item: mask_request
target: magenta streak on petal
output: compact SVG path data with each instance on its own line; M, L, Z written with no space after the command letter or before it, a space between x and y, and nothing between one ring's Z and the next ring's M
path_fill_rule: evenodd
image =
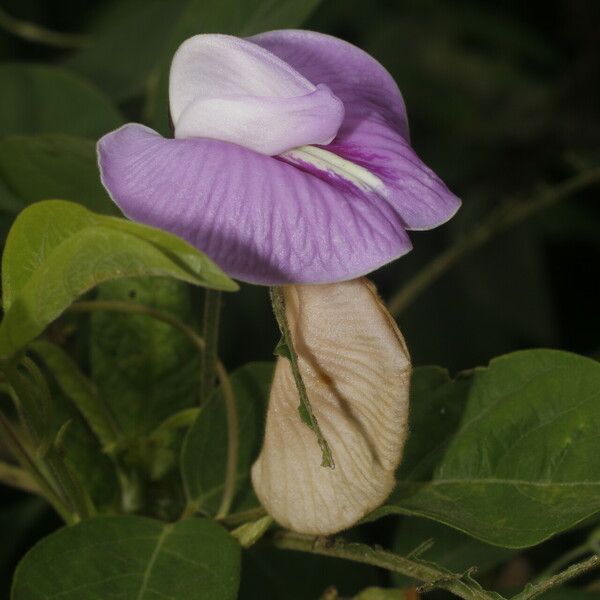
M248 39L279 57L311 81L327 84L345 106L345 117L336 137L326 149L363 167L382 179L389 189L388 200L400 215L407 228L417 230L434 228L450 219L460 206L460 201L418 157L408 142L408 128L403 99L394 81L381 64L360 49L346 42L330 36L314 32L295 30L282 30L263 33Z

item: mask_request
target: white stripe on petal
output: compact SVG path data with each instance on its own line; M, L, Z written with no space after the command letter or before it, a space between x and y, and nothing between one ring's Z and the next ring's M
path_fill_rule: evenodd
M404 341L393 320L380 301L373 286L365 278L337 284L293 286L285 287L286 310L301 371L314 412L333 453L335 469L321 468L321 452L313 432L300 419L298 411L299 400L289 362L283 358L278 359L271 392L263 448L252 470L252 481L258 497L268 512L283 526L302 533L328 535L349 527L384 501L394 486L394 472L400 460L407 432L409 398L410 358Z
M355 163L345 159L327 150L315 146L307 145L290 150L281 154L282 158L301 167L311 167L319 171L323 171L329 175L348 181L365 192L374 192L386 197L387 193L385 183L374 174L365 168Z

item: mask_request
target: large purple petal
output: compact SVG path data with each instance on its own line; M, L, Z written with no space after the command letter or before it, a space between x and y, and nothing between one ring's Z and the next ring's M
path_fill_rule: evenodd
M438 177L418 158L408 143L408 127L404 102L396 83L380 63L359 48L336 38L315 32L296 30L271 31L249 38L249 40L276 55L304 76L314 84L326 84L344 104L345 117L337 136L327 149L364 167L378 176L388 187L388 199L401 215L407 229L427 229L435 227L453 217L461 202L452 194Z
M205 139L164 139L149 128L136 124L129 124L101 138L98 147L102 182L127 217L173 232L207 253L230 275L244 281L261 284L320 283L351 279L371 271L406 253L411 247L400 216L382 196L361 189L345 180L321 172L317 176L278 159L262 155L231 143Z
M201 34L188 39L180 46L172 61L169 84L170 108L177 138L201 137L231 142L267 155L276 155L298 146L314 144L328 144L335 137L344 117L343 103L324 85L314 85L277 56L248 41L231 36L215 34Z

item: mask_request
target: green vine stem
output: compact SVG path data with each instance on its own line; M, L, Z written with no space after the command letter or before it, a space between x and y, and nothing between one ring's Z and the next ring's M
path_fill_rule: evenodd
M321 467L335 468L334 459L328 443L323 434L320 428L316 417L313 411L299 367L298 360L298 356L293 343L292 335L287 318L283 290L279 287L272 287L270 292L273 309L282 337L285 348L282 353L289 361L296 386L300 402L299 411L301 419L313 430L322 453Z
M66 523L71 524L75 523L77 519L65 502L57 492L53 484L48 478L39 468L35 459L21 441L19 436L7 418L0 411L0 432L2 432L2 437L12 455L32 477L42 494Z
M235 488L237 477L237 466L239 447L239 422L235 397L227 372L223 364L217 358L215 367L217 376L220 382L226 407L228 436L228 444L226 468L222 500L217 513L223 519L229 512L235 493ZM202 357L206 347L204 339L190 327L173 316L148 306L124 301L97 300L93 301L79 301L70 306L70 311L85 312L100 310L141 315L147 316L170 325L188 337ZM190 515L195 512L195 507L189 505L184 512L184 516Z
M26 357L21 361L34 380L35 386L21 374L17 365L12 362L2 364L2 370L7 381L13 390L21 407L28 407L28 411L24 415L24 425L28 427L32 435L32 442L36 448L36 453L41 464L45 466L52 481L52 487L66 509L70 515L68 522L75 516L76 520L89 518L95 512L91 500L73 470L65 460L59 442L50 440L50 421L47 421L50 409L48 405L43 411L41 423L37 415L31 421L29 411L34 410L36 404L33 397L36 392L37 386L42 388L37 392L44 397L42 402L49 405L51 401L47 384L43 375L34 363ZM17 453L16 458L23 457L29 458L25 448L14 434L16 444L11 444ZM31 467L37 462L31 457L26 464Z
M502 600L502 596L494 592L485 590L467 574L453 574L430 563L415 560L378 548L359 543L349 543L339 539L334 540L300 534L288 531L278 531L271 539L272 544L278 548L305 552L325 556L340 558L371 565L393 571L423 582L422 589L429 591L434 588L444 589L465 600ZM575 578L600 566L600 557L595 555L579 563L572 565L560 573L528 585L519 593L510 600L532 600L552 589L560 586Z
M42 492L34 477L26 470L14 465L1 461L0 462L0 482L5 485L16 488L29 493L37 495L42 495Z
M59 32L47 29L34 23L14 18L3 9L0 8L0 27L6 31L29 42L38 43L50 46L69 49L74 48L80 48L86 45L90 40L85 36L77 34Z
M412 560L381 549L358 543L349 543L339 539L333 540L300 534L288 531L279 531L272 537L273 546L283 549L300 551L319 555L339 558L371 565L402 574L423 582L429 587L441 588L453 593L457 596L466 600L497 600L502 597L494 593L483 590L478 583L466 575L454 574L428 563Z
M589 542L589 541L571 549L564 554L560 556L543 571L540 576L540 580L545 580L574 561L587 554L591 554L593 551Z
M596 568L600 567L600 558L597 554L583 561L572 565L563 571L545 579L536 582L525 587L523 591L513 597L511 600L531 600L543 594L550 589L560 586L577 577Z
M239 426L236 402L233 390L225 369L219 360L217 363L217 374L221 382L221 386L226 405L228 436L228 446L226 468L223 496L218 510L216 514L216 518L222 518L228 515L234 498L237 478L237 465L239 449Z
M497 235L507 229L524 221L535 214L554 205L573 194L593 184L600 182L600 167L583 172L552 188L545 189L529 201L518 203L512 201L503 203L478 225L473 228L462 238L432 260L401 288L389 301L388 309L395 318L417 299L423 292L460 261L465 256L484 245Z
M217 354L219 327L221 304L221 292L216 290L205 289L205 295L203 317L203 330L204 350L201 355L200 403L202 404L207 401L213 388L216 371Z

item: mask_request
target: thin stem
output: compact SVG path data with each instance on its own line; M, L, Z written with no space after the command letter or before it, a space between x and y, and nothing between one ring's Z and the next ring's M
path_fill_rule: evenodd
M575 560L586 554L589 554L593 552L588 541L585 543L571 549L563 555L558 558L545 569L540 576L540 580L545 579L549 577Z
M431 586L447 590L466 600L487 600L498 599L498 595L483 590L474 580L459 574L454 574L428 563L412 560L381 549L376 549L364 544L354 543L348 543L341 540L330 540L286 531L282 531L275 534L272 540L274 546L284 549L301 551L324 556L336 557L379 567L402 574L421 581Z
M465 256L484 245L501 232L524 221L535 214L565 199L576 192L600 181L600 167L574 176L556 187L544 190L529 201L520 203L508 202L503 203L478 225L453 245L433 259L400 289L389 301L388 308L391 314L396 317L415 301L423 292L460 261Z
M206 289L205 293L203 323L203 337L205 344L205 349L202 354L201 365L200 402L203 403L207 401L213 389L216 371L219 324L221 304L221 291Z
M9 385L13 392L11 395L16 404L16 408L22 424L29 435L30 442L38 451L43 448L45 450L47 445L44 441L44 429L47 428L48 422L41 417L38 404L35 400L31 382L25 377L21 373L13 361L2 364L2 371Z
M89 312L98 310L112 312L116 312L143 315L168 324L182 332L195 346L203 354L205 346L204 340L190 327L173 316L169 314L148 306L124 301L98 300L91 301L81 301L73 303L69 308L69 311L78 312Z
M60 48L80 48L87 44L90 40L84 35L59 32L47 29L34 23L14 18L3 9L0 8L0 27L6 31L29 42L38 43Z
M21 364L26 370L34 382L37 389L40 400L40 404L42 416L42 423L47 424L52 422L53 418L53 410L51 394L48 384L43 374L35 362L27 356L23 356L21 360ZM51 443L50 428L47 426L47 432L41 432L39 442L38 453L43 456Z
M60 451L53 444L48 450L44 460L58 485L61 491L61 494L70 506L72 511L81 519L87 519L94 515L95 511L88 496L74 472L66 462Z
M6 417L0 411L0 430L3 434L3 438L9 450L14 457L31 475L37 484L42 494L66 523L71 524L75 522L75 517L65 502L56 491L53 484L39 468L35 460L21 441Z
M553 576L541 581L529 585L521 592L510 600L530 600L539 596L551 589L560 586L569 581L587 572L600 566L600 558L597 554L577 564L572 565L563 571Z
M294 346L292 335L287 318L284 295L281 287L271 287L271 297L273 309L286 349L285 357L289 360L292 372L295 382L300 402L299 409L300 416L305 423L313 430L315 434L322 453L322 461L321 466L331 468L335 468L334 460L329 445L322 432L312 408L298 363L298 356Z
M42 492L34 477L27 471L14 465L0 461L0 482L5 485L19 489L26 492L38 495L42 495Z
M227 423L227 437L228 441L226 469L222 499L215 518L223 518L227 516L229 512L234 498L237 478L237 469L239 449L239 427L237 409L235 396L228 375L221 362L219 360L216 364L216 368L221 384L222 394L226 405Z
M50 438L50 423L42 419L42 421L37 420L32 426L33 440L41 459L52 477L55 489L71 514L75 514L82 519L88 518L93 514L94 510L90 499L80 483L76 475L65 461L60 450ZM3 372L8 382L15 392L21 406L35 407L33 398L34 388L21 374L17 366L13 363L3 364ZM39 392L43 394L50 394L44 376L30 359L25 358L23 362L31 376L35 379L36 384L42 388ZM44 401L49 404L51 399L47 397Z
M216 373L221 385L226 408L228 432L228 449L223 496L218 512L219 518L225 517L229 511L235 492L235 487L237 476L237 465L239 449L237 407L233 390L226 369L217 358L216 363ZM78 302L71 305L71 310L83 312L84 311L102 310L142 315L167 323L182 332L196 348L200 355L204 357L206 345L204 339L197 334L193 329L173 316L153 308L139 304L120 301L97 300L93 301ZM184 511L183 516L189 516L197 510L191 502Z

